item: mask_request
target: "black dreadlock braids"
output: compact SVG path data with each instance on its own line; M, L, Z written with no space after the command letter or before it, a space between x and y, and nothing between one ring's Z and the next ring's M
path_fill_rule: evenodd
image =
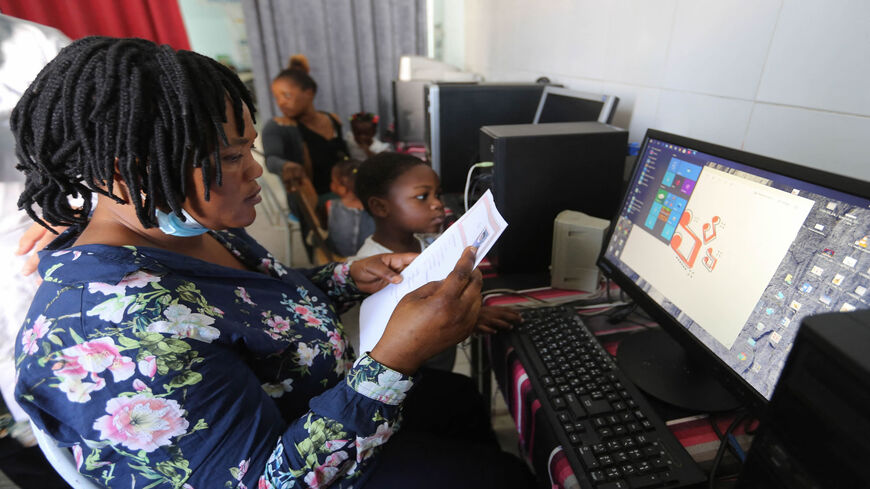
M201 167L206 200L212 178L221 185L220 142L228 144L223 128L227 100L231 103L236 127L240 134L244 132L243 103L254 113L253 101L248 91L232 71L211 59L190 51L179 51L141 39L87 37L73 43L64 49L42 70L22 97L11 115L10 123L17 142L18 169L26 174L26 185L17 205L43 226L86 224L91 210L91 195L96 192L123 203L112 191L115 166L126 184L139 221L147 228L157 226L155 209L170 210L179 216L187 187L186 175L189 167ZM81 209L70 206L68 197L83 197L84 203ZM38 216L34 206L41 208L42 218Z

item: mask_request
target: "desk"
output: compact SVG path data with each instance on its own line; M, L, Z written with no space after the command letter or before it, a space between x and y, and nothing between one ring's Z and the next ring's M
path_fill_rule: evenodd
M551 426L540 409L541 405L508 333L486 337L481 343L480 368L490 367L501 390L518 432L521 452L532 465L544 483L549 476L549 487L569 489L579 487L573 472ZM702 469L709 470L720 441L711 426L711 418L703 414L688 414L650 399L656 410L680 442ZM609 323L604 316L586 318L587 325L611 354L616 354L619 340L626 334L652 326L639 317L637 322ZM541 299L557 301L583 297L576 292L547 289L538 289L527 292ZM486 305L524 305L528 303L525 299L514 296L488 297ZM734 433L742 446L748 447L750 439L740 426ZM720 465L719 474L730 474L736 470L735 464L728 465L726 458L724 465ZM715 420L720 430L724 432L732 418L723 417ZM729 487L726 482L716 487ZM481 375L487 379L490 375Z

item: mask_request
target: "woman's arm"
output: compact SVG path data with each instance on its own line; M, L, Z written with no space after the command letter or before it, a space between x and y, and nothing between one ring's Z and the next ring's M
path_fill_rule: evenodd
M281 177L286 163L291 162L302 165L304 158L304 144L296 126L292 125L280 125L272 119L265 124L261 135L264 153L266 157L266 165L269 171Z

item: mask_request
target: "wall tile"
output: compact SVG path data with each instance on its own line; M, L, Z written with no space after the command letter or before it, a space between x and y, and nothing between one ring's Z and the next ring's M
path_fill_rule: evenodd
M870 89L867 84L870 77L870 3L865 0L839 1L808 0L784 4L770 50L758 96L762 101L870 116Z
M760 104L755 105L744 144L745 150L832 172L852 176L870 182L870 165L867 161L867 137L870 132L870 117L852 116L799 108Z
M780 0L739 0L724 2L717 0L679 0L677 8L669 50L664 88L690 91L752 100L756 95L767 53L773 33L780 5Z

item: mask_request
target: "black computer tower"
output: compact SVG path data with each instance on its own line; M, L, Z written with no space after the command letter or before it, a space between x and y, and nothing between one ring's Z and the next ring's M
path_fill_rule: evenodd
M499 273L529 273L546 272L550 263L554 220L559 212L574 209L599 218L612 219L620 201L628 134L626 130L598 122L558 123L487 126L481 129L479 147L481 161L492 161L492 193L497 207L508 223L508 227L489 256Z
M870 488L870 354L870 309L845 313L822 314L804 319L749 452L737 486L741 489Z
M478 161L478 135L481 127L496 124L523 124L532 122L545 85L532 83L457 83L439 82L426 85L426 144L432 166L440 177L442 189L445 193L458 193L463 191L467 172L473 163Z

